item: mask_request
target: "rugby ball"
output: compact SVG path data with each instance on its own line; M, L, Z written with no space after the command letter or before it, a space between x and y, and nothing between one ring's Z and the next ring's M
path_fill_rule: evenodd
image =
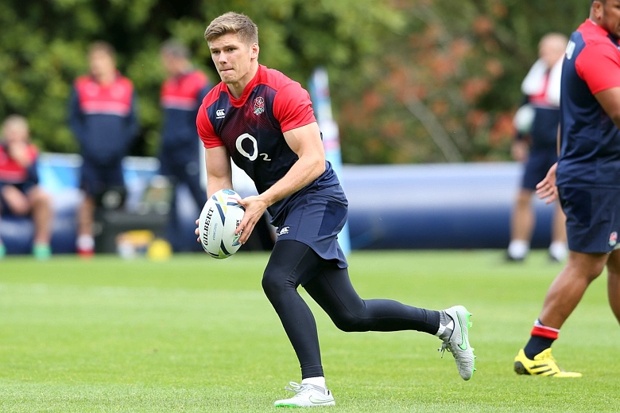
M214 193L206 202L201 212L199 219L199 239L205 252L214 258L221 259L227 258L236 253L241 246L239 239L240 235L234 233L243 218L245 210L243 206L237 202L241 198L236 192L231 189L224 189Z

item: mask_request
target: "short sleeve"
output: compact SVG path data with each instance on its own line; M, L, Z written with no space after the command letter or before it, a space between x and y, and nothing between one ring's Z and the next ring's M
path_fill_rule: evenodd
M198 134L203 144L207 149L225 145L224 144L220 137L216 135L212 125L207 115L207 111L203 103L198 110L198 114L196 120L196 125Z
M273 108L274 115L280 124L282 132L284 132L307 125L316 121L310 97L307 91L301 87L300 83L292 82L279 89L275 97Z
M620 54L617 49L610 44L598 43L586 46L579 55L575 64L578 75L585 81L593 95L605 90L616 87L620 87Z

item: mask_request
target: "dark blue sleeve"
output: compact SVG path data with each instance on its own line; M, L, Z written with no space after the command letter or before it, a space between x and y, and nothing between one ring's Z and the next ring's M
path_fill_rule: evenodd
M27 176L26 183L38 185L36 184L39 184L38 165L38 155L37 157L33 163L28 167L27 172Z
M138 117L138 103L137 94L135 90L132 95L131 109L127 119L128 125L127 123L128 131L128 145L130 145L135 139L138 135L140 127Z
M203 100L207 93L211 90L212 86L210 82L207 82L204 87L201 88L198 92L196 97L197 97L196 103L197 103L195 110L194 116L192 120L192 124L194 125L195 124L195 120L197 116ZM195 130L195 135L197 135L197 130Z
M207 93L211 90L212 86L209 82L204 86L204 87L199 90L197 97L198 107L200 106L203 100Z
M69 106L68 110L69 114L68 119L69 126L71 130L78 142L82 142L84 138L84 116L82 112L79 104L79 100L77 90L73 86L69 102Z

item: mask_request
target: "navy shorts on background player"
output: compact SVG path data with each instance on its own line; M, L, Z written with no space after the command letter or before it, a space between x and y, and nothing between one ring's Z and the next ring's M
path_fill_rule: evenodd
M80 173L80 188L85 191L88 195L95 197L102 194L105 191L110 188L124 186L124 178L123 176L122 163L115 167L113 166L99 167L85 162L82 166Z
M16 188L25 195L38 184L34 182L28 182L16 184L11 184L0 182L0 214L10 216L14 215L6 199L3 198L2 192L3 186L8 185L12 186Z
M557 148L550 148L548 149L537 149L531 151L525 164L521 187L527 189L534 191L536 190L536 185L544 179L551 166L557 161Z

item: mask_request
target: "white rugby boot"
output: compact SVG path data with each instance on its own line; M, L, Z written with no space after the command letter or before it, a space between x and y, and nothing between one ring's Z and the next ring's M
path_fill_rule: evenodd
M455 360L458 371L463 380L470 380L475 370L475 356L472 348L469 342L468 331L472 324L470 320L471 314L465 307L460 306L454 306L442 311L441 316L443 320L446 315L453 321L452 331L446 330L446 334L440 336L443 342L440 350L443 354L446 350L452 354Z
M274 404L275 407L309 407L332 406L336 404L333 396L329 390L325 388L311 384L299 384L291 381L285 389L296 393L293 397L287 399L277 400Z

